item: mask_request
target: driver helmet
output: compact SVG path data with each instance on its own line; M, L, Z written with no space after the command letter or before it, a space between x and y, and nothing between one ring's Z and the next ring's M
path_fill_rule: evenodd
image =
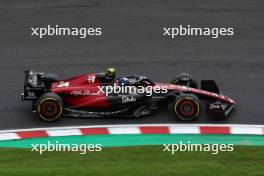
M129 85L129 81L128 78L124 77L125 78L120 78L119 81L119 85L122 86L128 86Z
M105 74L107 77L114 78L116 77L116 72L115 68L111 68L113 67L107 69Z

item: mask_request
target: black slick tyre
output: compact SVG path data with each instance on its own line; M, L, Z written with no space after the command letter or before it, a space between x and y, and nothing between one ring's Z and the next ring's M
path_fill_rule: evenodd
M197 119L200 113L200 102L197 96L189 94L183 94L178 96L174 103L173 109L177 117L178 118L183 121L193 121Z
M38 115L42 120L47 121L49 122L58 120L62 115L63 111L63 102L60 96L56 94L51 92L46 92L48 93L44 93L38 100L36 104L36 107Z

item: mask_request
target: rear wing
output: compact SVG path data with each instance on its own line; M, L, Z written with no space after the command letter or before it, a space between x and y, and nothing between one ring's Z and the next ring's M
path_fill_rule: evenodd
M25 101L29 101L36 100L40 94L41 95L45 90L44 75L44 73L33 72L33 70L25 70L24 75L24 91L21 95L22 100Z

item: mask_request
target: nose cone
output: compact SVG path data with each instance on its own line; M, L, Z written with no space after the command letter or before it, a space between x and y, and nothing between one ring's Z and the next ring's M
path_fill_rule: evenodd
M227 96L223 95L221 97L226 101L234 105L237 103L232 99Z

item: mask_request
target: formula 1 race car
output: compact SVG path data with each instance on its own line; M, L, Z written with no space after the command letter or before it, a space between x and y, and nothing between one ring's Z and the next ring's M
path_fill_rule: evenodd
M95 73L80 75L69 79L59 80L56 75L42 72L34 72L30 70L25 71L24 93L21 94L23 101L32 101L32 110L37 113L40 118L46 121L54 121L63 116L80 117L139 117L149 115L158 110L165 108L170 110L175 113L176 117L184 121L192 121L197 119L203 107L208 115L217 118L227 117L235 106L234 100L220 93L218 88L214 80L201 80L200 85L186 73L179 74L171 83L155 83L146 77L136 75L120 78L115 78L115 68L109 68L106 73Z

